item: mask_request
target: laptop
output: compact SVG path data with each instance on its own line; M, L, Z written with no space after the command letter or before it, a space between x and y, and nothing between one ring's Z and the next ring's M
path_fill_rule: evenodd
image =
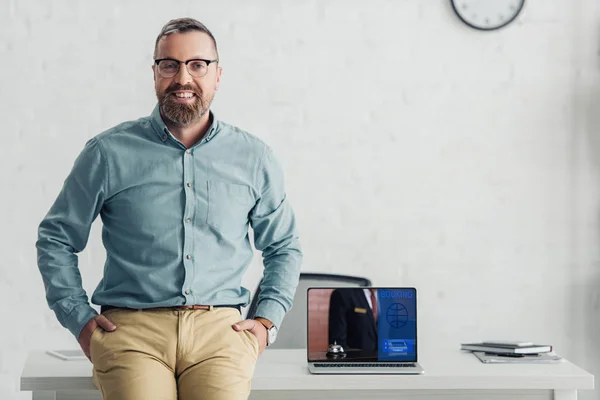
M352 287L318 288L310 287L307 293L307 356L309 372L313 374L423 374L425 370L418 364L417 349L417 292L415 288Z

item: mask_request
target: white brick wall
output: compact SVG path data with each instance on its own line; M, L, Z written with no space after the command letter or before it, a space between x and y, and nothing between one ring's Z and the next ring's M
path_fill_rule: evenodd
M286 170L288 192L299 219L305 252L304 270L365 275L380 285L411 285L420 289L420 346L439 341L457 348L461 341L495 338L525 339L554 344L557 350L593 373L600 372L600 274L599 270L600 84L598 55L600 4L595 0L529 0L519 21L502 31L482 34L459 23L446 0L197 1L159 2L0 0L0 119L4 130L1 139L0 310L2 317L0 357L0 399L30 399L30 394L18 394L18 378L27 350L77 346L73 338L58 324L46 306L34 248L37 228L86 140L114 124L150 113L155 101L150 67L155 36L167 19L190 15L206 23L217 37L225 75L213 108L219 117L263 138L274 147ZM104 254L99 235L97 224L79 264L90 295L101 276ZM244 281L254 289L260 271L258 259ZM582 399L598 398L597 392L581 394Z

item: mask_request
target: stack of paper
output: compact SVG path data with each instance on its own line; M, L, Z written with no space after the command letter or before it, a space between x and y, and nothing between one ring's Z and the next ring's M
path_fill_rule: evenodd
M493 341L486 341L478 343L465 343L461 344L461 349L473 352L478 359L484 363L505 363L518 364L541 363L555 363L563 361L561 357L552 352L552 346L535 344L531 342L517 341L507 341L495 340Z
M551 364L563 362L565 360L553 352L529 355L525 355L521 357L517 357L497 355L487 354L484 352L472 352L482 363L499 364Z

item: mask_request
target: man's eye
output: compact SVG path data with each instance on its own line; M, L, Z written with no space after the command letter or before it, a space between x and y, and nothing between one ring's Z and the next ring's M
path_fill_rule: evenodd
M196 70L200 70L204 68L206 68L206 63L202 62L193 62L195 63L191 63L192 68Z

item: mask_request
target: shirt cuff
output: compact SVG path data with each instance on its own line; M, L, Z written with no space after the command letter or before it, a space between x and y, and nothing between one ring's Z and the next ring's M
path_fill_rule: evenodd
M80 334L82 330L88 322L99 314L88 304L82 304L75 307L68 315L65 320L65 327L78 339Z
M270 299L262 299L258 305L257 310L253 318L260 317L264 318L272 322L276 328L280 327L282 322L285 315L285 310L283 306L278 301Z

